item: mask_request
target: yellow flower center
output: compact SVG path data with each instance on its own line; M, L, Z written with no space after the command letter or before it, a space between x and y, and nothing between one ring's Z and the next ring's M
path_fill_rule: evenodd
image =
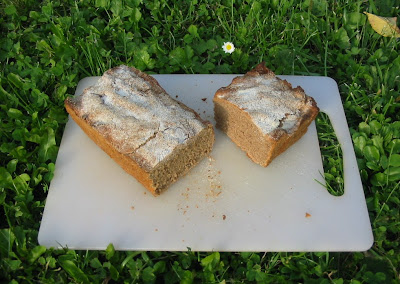
M227 45L226 48L228 50L229 50L233 47L231 45Z

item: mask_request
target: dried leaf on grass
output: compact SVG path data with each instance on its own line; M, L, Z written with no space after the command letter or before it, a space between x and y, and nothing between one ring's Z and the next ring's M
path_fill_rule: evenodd
M396 26L397 17L384 17L378 16L367 12L363 12L368 16L368 21L369 21L373 29L379 34L386 37L400 37L400 29Z

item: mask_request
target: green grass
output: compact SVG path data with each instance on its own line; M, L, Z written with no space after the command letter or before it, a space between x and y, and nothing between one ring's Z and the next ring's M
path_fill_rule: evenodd
M343 160L343 153L339 142L337 138L330 120L328 115L322 112L320 112L315 120L317 128L317 132L324 170L324 174L325 186L329 193L335 196L340 196L344 194L344 183Z
M399 120L400 60L398 39L384 38L374 32L366 20L365 11L384 16L399 16L399 0L359 1L331 1L321 0L209 1L124 0L60 1L5 0L0 3L0 203L0 280L13 283L89 283L181 282L232 283L264 282L277 283L399 283L400 251L400 125ZM323 75L333 77L338 83L357 158L375 239L373 247L367 252L345 253L282 253L156 252L132 252L114 251L112 244L104 251L51 250L38 245L37 235L60 142L67 117L63 104L64 98L73 94L79 80L84 77L99 75L112 66L128 64L150 73L243 73L262 60L278 74L297 75ZM340 195L342 191L341 154L327 117L320 115L317 121L326 178L333 193ZM232 41L238 49L231 55L222 52L223 41Z

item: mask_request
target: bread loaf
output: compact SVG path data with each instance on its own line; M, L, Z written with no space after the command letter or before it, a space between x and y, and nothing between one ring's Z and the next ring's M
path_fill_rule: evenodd
M261 63L244 75L234 78L230 85L219 89L213 98L216 126L228 135L232 141L238 145L256 163L265 167L269 165L272 160L301 138L306 132L309 125L315 118L319 111L314 99L306 94L301 87L294 88L285 80L278 79L272 71L265 67L265 63Z
M95 85L88 88L80 95L66 100L65 105L66 109L72 118L92 140L128 173L135 177L146 188L155 195L158 195L197 164L200 160L211 152L214 141L214 132L211 123L205 121L193 110L170 97L154 78L134 68L122 65L109 70L103 75Z

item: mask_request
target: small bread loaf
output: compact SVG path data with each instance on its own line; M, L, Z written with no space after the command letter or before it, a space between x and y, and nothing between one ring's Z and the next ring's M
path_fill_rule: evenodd
M154 78L134 68L121 65L109 70L103 75L95 85L88 88L80 95L66 100L65 105L67 111L74 120L91 139L128 173L132 175L150 191L155 195L159 194L198 163L204 157L211 152L214 141L214 131L211 123L203 120L195 111L170 97Z
M265 63L260 63L255 68L244 75L234 78L230 85L219 89L213 98L216 126L228 135L232 141L240 147L256 163L265 167L269 165L272 160L301 138L306 132L309 125L318 114L319 110L313 98L306 95L301 87L294 88L285 80L278 79L272 71L265 67Z

